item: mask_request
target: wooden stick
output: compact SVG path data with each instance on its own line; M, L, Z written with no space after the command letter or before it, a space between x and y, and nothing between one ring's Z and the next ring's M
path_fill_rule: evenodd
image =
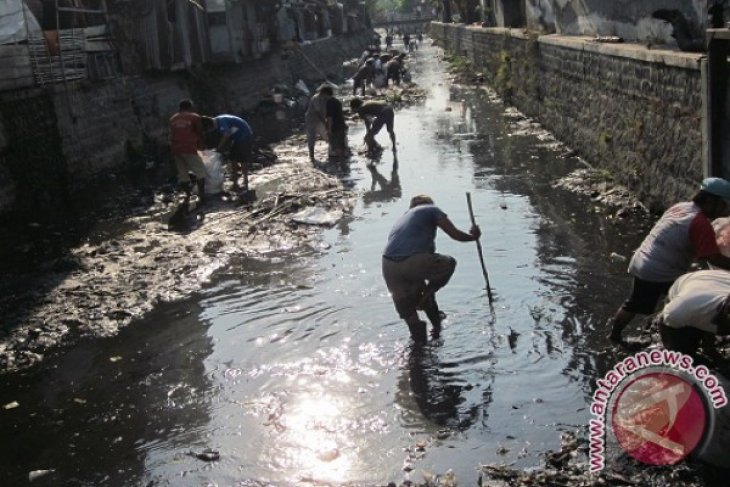
M476 243L477 249L483 275L485 280L487 293L490 306L493 304L493 297L492 292L489 281L488 273L485 264L483 256L483 252L481 244L479 238L475 241ZM476 225L476 223L473 211L470 192L466 192L466 196L468 207L469 212L472 225Z

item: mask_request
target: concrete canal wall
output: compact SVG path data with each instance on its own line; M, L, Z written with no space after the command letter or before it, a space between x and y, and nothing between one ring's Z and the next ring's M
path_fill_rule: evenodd
M337 79L343 61L359 55L372 39L372 31L363 31L356 34L326 38L270 54L262 59L243 64L206 65L191 71L132 74L105 81L80 81L40 88L0 92L0 216L15 210L31 213L56 207L69 194L110 172L122 170L149 157L163 155L167 137L168 119L176 111L179 100L190 97L197 103L202 113L242 113L250 110L267 95L274 85L280 83L291 85L300 79L313 83L327 77Z
M587 37L552 35L531 35L520 29L469 27L457 24L433 23L432 35L447 51L467 57L506 101L541 123L593 165L610 170L618 181L636 191L647 204L658 210L693 193L703 175L702 109L700 54L650 49L643 45L598 43Z

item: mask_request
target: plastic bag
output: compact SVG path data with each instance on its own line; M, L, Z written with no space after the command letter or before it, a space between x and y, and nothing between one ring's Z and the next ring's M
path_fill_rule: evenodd
M320 207L307 207L291 217L294 222L312 225L321 225L330 226L336 224L343 216L343 212L338 210L330 211Z
M199 152L205 166L207 175L205 181L205 193L211 195L220 194L223 190L224 174L223 159L222 155L216 151L208 150Z
M304 81L300 79L295 85L295 88L304 94L308 96L312 93Z

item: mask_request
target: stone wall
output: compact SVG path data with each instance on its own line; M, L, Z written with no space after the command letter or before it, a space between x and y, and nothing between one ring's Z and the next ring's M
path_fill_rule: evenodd
M35 89L0 94L0 128L2 132L0 150L0 209L16 204L25 208L30 212L38 212L53 205L55 201L65 197L67 188L66 179L66 164L62 149L62 142L58 132L52 97L46 90Z
M58 85L49 91L57 121L56 127L61 140L63 154L65 161L67 180L71 191L79 188L95 175L114 170L125 160L128 145L141 146L140 121L133 110L132 95L133 91L124 78L120 78L101 83L78 82L65 89Z
M620 36L627 40L651 42L655 44L677 44L671 36L672 28L667 22L652 18L652 13L660 9L677 10L687 21L694 35L701 39L707 26L707 7L710 2L703 0L569 0L526 0L526 20L529 30L568 35L605 36Z
M256 106L275 84L291 84L300 78L312 84L327 78L338 80L343 60L359 56L372 38L372 32L364 31L341 37L332 37L271 54L259 60L239 65L209 65L187 72L136 74L101 82L76 82L44 89L20 90L0 94L0 216L13 210L34 211L49 207L58 207L67 194L110 172L123 170L140 158L160 157L167 140L168 121L182 98L192 98L204 113L226 113L243 114Z
M432 35L449 51L468 57L506 101L541 123L593 165L610 170L618 180L638 193L647 204L656 209L693 194L703 176L701 119L702 113L700 55L666 50L652 50L640 45L595 43L588 38L553 35L529 35L521 30L469 27L453 24L432 24Z

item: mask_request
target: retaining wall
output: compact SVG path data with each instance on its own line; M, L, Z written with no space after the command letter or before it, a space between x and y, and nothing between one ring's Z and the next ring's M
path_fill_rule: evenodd
M589 38L554 35L536 36L514 29L467 27L457 24L433 23L431 34L447 51L466 56L484 75L505 100L541 123L593 165L610 170L617 180L637 192L646 203L657 210L694 194L703 175L702 105L700 61L703 55L666 50L652 50L640 44L599 44Z

